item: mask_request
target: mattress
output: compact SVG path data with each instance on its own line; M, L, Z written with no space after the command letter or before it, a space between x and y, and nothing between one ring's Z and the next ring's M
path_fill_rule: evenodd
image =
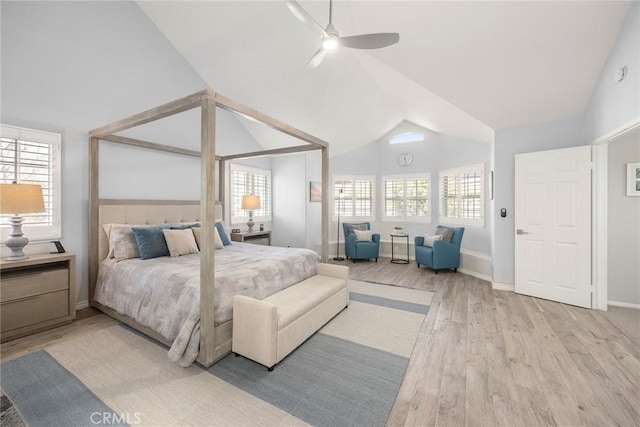
M200 254L193 254L173 258L165 257L142 260L138 258L125 260L105 259L100 265L94 298L99 303L131 318L137 322L150 328L174 343L168 355L175 362L186 367L195 360L199 344L200 276ZM316 274L319 255L309 249L272 247L233 242L233 244L216 251L215 266L214 318L216 326L232 319L232 301L234 295L243 295L262 299Z

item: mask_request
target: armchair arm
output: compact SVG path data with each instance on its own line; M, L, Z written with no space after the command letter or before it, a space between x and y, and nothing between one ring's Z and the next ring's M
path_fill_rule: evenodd
M420 246L424 246L424 236L416 236L414 240L415 246L416 247Z
M380 242L380 234L376 233L372 235L372 241L379 244Z
M345 266L335 265L323 263L319 263L317 267L317 274L325 276L332 277L344 280L348 283L349 277L349 268Z
M440 240L435 240L433 246L433 261L435 266L445 265L449 265L451 264L456 266L459 265L460 253L459 248L455 245L449 242L444 241Z
M347 256L352 256L355 254L356 248L355 249L356 238L355 234L350 234L345 237L345 251Z

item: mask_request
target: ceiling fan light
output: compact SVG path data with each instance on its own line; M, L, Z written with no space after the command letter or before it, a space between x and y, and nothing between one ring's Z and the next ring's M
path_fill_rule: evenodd
M328 38L324 40L322 44L323 48L328 50L332 50L338 47L338 41L334 38Z

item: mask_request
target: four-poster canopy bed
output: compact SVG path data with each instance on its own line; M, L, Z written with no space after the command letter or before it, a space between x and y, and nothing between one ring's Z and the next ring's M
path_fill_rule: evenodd
M96 129L89 132L89 190L90 219L89 242L89 300L91 305L166 345L172 345L163 335L125 315L96 301L96 285L101 262L107 258L109 240L101 226L110 223L135 224L148 224L174 222L199 222L201 226L201 244L199 256L199 348L196 361L207 367L231 351L231 320L216 326L214 305L216 255L214 245L215 221L223 218L225 162L235 159L318 150L322 151L322 190L324 195L329 195L328 158L328 143L210 90L206 89L193 94ZM101 140L105 141L201 158L201 195L199 201L105 200L99 198L99 146ZM299 146L220 156L215 155L215 144L216 106L231 111L299 139L308 144ZM183 112L201 107L201 151L196 151L120 136L115 133ZM321 251L320 261L326 262L328 255L328 242L329 198L325 196L322 200ZM215 171L215 161L219 162L219 201L214 200L216 182Z

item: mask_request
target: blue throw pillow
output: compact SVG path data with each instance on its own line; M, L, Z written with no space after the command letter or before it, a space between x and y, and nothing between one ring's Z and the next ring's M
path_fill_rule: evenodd
M180 229L178 230L185 229L195 228L199 228L202 226L198 223L196 223L194 224L187 225L171 226L170 228L175 230L176 229Z
M231 245L231 242L222 223L216 221L215 225L218 230L221 240L224 246Z
M168 227L158 227L146 227L132 228L132 229L140 255L142 260L165 256L169 256L169 250L163 233L163 229Z

